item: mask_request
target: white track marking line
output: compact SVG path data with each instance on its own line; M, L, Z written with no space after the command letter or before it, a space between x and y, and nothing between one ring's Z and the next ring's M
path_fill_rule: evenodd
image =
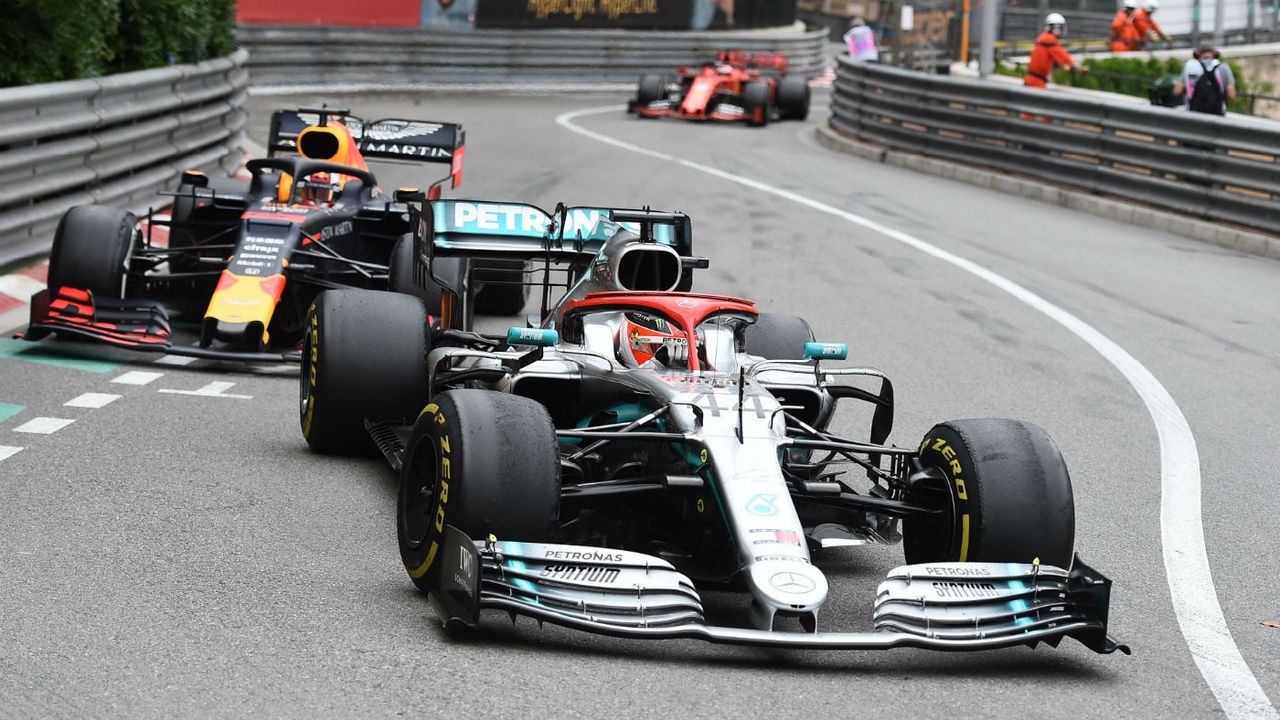
M139 386L148 384L162 377L165 373L141 371L128 371L110 381L117 384L132 385Z
M215 381L211 382L200 388L193 391L187 390L165 389L159 389L160 393L194 396L239 399L251 399L252 395L232 394L224 392L232 387L236 383Z
M60 430L76 421L72 419L66 419L47 417L37 417L13 429L13 432L21 433L42 434L51 434Z
M673 161L688 168L788 200L866 228L950 264L989 283L1050 318L1090 345L1122 374L1140 396L1156 426L1161 458L1161 529L1163 557L1175 615L1195 663L1225 714L1232 720L1257 719L1280 720L1280 714L1275 710L1235 644L1219 603L1208 560L1201 511L1201 472L1195 439L1180 408L1156 377L1127 351L1087 323L1002 275L915 237L869 219L790 191L687 160L676 159L579 127L571 121L582 116L618 111L614 105L567 112L556 117L557 124L575 133L628 150Z
M158 365L177 366L181 367L190 365L198 359L194 357L165 354L153 362Z
M0 276L0 293L17 299L24 300L46 288L45 284L33 278L17 273Z
M23 450L23 447L5 446L0 446L0 462L14 455Z
M65 403L64 406L71 407L97 409L101 408L122 397L116 394L98 393L89 392L81 395Z

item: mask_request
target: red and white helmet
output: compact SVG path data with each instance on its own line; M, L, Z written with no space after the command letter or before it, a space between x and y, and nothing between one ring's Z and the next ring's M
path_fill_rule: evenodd
M688 367L689 349L687 336L681 329L662 318L642 313L624 312L618 335L618 353L620 361L629 368L651 367L657 365L664 367Z

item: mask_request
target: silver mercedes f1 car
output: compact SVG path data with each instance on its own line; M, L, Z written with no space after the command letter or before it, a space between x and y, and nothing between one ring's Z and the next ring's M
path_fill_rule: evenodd
M890 380L876 368L834 366L848 356L845 345L816 342L806 321L761 311L749 300L691 292L691 273L709 262L692 254L692 222L682 213L559 206L551 214L530 205L447 200L418 205L414 282L439 284L446 301L439 327L430 323L416 296L360 290L329 290L311 307L307 323L299 402L303 436L315 452L381 452L400 475L397 528L404 566L447 627L475 626L486 608L616 637L697 638L720 643L809 648L974 650L1075 639L1097 652L1129 651L1106 635L1110 581L1074 555L1074 509L1069 475L1058 449L1042 429L1023 421L990 419L942 422L911 448L889 444L895 398ZM829 586L820 561L833 547L899 544L908 563L891 571L874 599L870 630L853 633L821 632ZM528 263L523 281L541 290L540 314L503 335L476 332L469 323L474 275L493 260ZM718 627L704 610L698 588L727 586L745 590L750 627ZM866 408L870 428L862 441L837 434L833 417L844 404Z

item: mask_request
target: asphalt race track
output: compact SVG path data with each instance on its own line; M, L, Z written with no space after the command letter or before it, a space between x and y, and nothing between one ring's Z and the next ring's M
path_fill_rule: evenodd
M1153 417L1132 385L1102 354L1044 314L974 275L870 228L812 207L823 203L922 240L1015 282L1107 336L1151 372L1184 414L1196 447L1165 448L1166 454L1199 452L1204 540L1214 585L1174 583L1173 593L1202 600L1215 593L1240 656L1271 703L1280 702L1280 630L1262 623L1279 622L1280 502L1274 471L1280 428L1280 263L825 151L812 138L827 99L819 93L810 120L755 129L630 119L622 95L461 95L251 98L251 136L262 143L270 109L329 100L368 118L394 116L463 122L469 132L462 197L679 209L694 217L696 250L713 261L694 287L755 298L764 308L807 316L821 340L849 342L852 361L886 369L897 392L896 444L913 447L935 421L1002 415L1040 423L1059 442L1075 481L1078 552L1114 580L1111 633L1135 654L1098 656L1077 644L968 654L774 652L677 641L620 641L492 615L474 636L446 636L400 566L394 531L395 477L379 462L310 455L298 431L296 370L199 363L179 367L120 352L59 343L46 355L0 339L0 717L315 716L588 717L1275 717L1274 705L1219 704L1191 654L1173 606L1163 547L1189 538L1161 538L1162 456ZM903 556L893 547L828 552L817 560L833 582L820 630L867 630L876 584ZM746 618L742 597L713 593L707 603L736 623ZM795 194L789 197L742 185L662 154ZM426 183L397 167L378 174L384 187ZM614 105L615 109L556 122L567 111ZM1216 687L1230 696L1242 687L1234 674ZM599 141L601 137L655 151L659 157ZM569 122L599 136L572 133Z

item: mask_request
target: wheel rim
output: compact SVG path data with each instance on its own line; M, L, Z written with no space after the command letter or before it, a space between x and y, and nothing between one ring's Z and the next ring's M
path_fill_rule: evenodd
M300 416L305 424L312 402L312 387L316 381L314 374L316 370L312 358L316 351L314 335L309 322L304 331L304 338L302 358L301 377L302 381L299 382L299 404Z
M908 530L911 537L910 543L917 548L923 547L933 551L942 550L937 556L930 557L927 561L950 561L957 553L959 540L956 536L956 504L951 488L950 478L944 472L945 482L939 486L925 488L923 492L911 499L927 507L940 507L948 511L937 519L910 519L905 524L904 531Z
M403 510L400 518L402 534L408 547L416 548L425 543L432 530L436 508L438 459L434 437L423 435L412 447L408 448L406 458L409 463L402 478Z

